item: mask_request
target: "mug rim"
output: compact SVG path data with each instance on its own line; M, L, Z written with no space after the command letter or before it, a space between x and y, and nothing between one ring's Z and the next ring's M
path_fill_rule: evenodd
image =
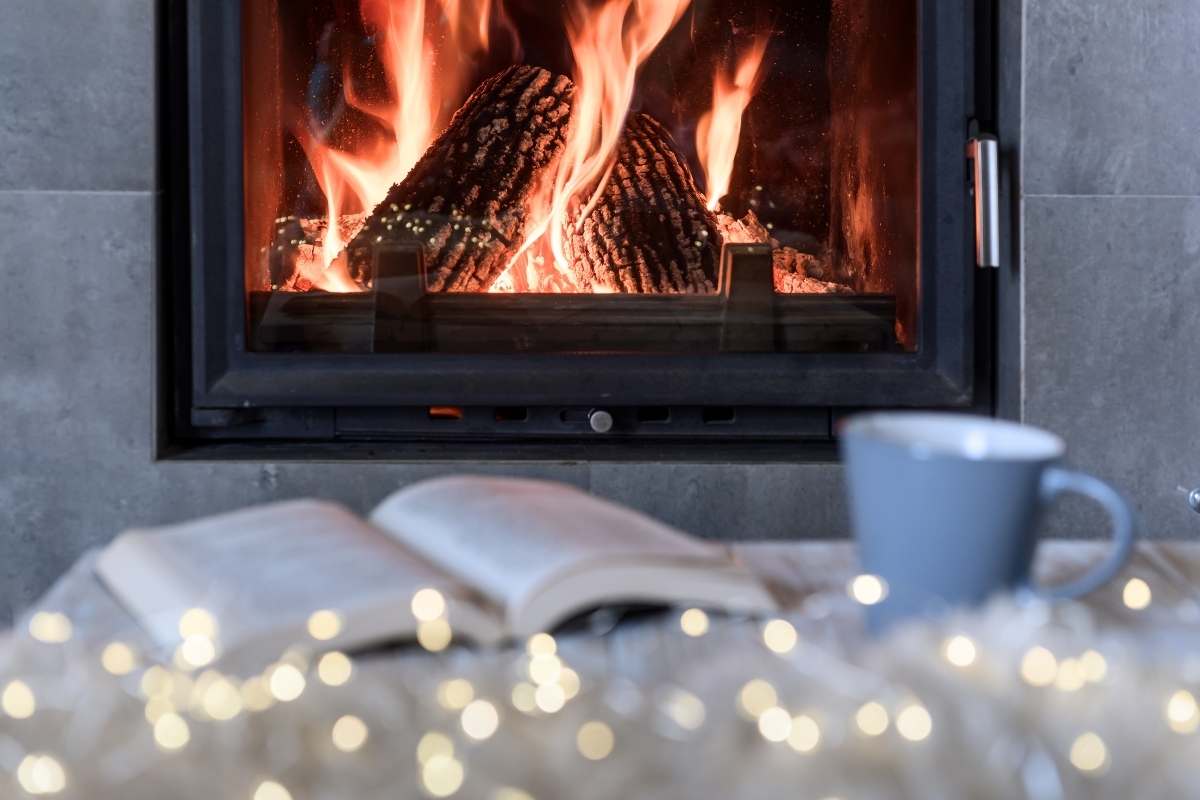
M1054 433L1037 427L986 416L945 412L901 411L862 412L847 419L841 427L842 439L857 438L903 448L918 458L945 457L974 461L1039 463L1059 460L1065 455L1066 447L1064 440Z

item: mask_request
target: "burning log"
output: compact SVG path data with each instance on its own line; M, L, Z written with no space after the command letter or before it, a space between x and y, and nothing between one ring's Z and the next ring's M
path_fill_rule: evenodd
M564 251L580 284L596 290L627 293L715 293L722 239L715 218L708 208L683 157L678 153L668 131L654 119L642 113L631 115L621 141L612 173L596 204L582 221L577 217L569 222Z
M371 274L373 246L380 243L420 243L424 250L429 291L485 291L503 271L525 237L527 202L563 149L574 86L569 79L536 67L513 66L481 83L412 170L372 212L362 230L347 247L351 275L360 278Z

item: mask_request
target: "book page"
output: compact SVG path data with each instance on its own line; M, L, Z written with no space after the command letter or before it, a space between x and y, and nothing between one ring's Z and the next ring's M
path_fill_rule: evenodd
M634 562L688 563L724 567L730 563L723 547L699 541L637 512L597 498L565 484L523 479L462 476L427 480L388 497L371 516L373 522L409 548L508 610L508 621L542 587L568 573L591 566Z
M369 631L371 639L386 634L403 637L416 629L408 607L413 592L431 585L450 597L463 594L452 580L427 563L405 552L385 535L338 505L316 501L291 501L249 509L178 525L125 533L99 560L97 572L161 643L168 644L181 613L191 607L207 608L217 617L223 646L287 630L303 631L309 614L322 608L340 612L345 624L343 639L354 640Z

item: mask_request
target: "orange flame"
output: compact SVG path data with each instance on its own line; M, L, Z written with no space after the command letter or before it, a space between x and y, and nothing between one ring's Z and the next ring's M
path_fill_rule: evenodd
M356 92L347 68L343 91L347 104L375 120L381 131L373 136L359 132L354 151L345 151L304 134L299 137L325 198L328 223L321 256L324 274L306 276L319 288L331 291L355 291L361 289L342 271L333 268L345 244L338 222L343 215L373 210L386 196L393 184L403 181L463 99L471 67L470 56L487 49L493 0L437 0L456 43L447 49L446 58L436 59L434 41L427 31L426 0L360 0L360 12L369 29L375 32L377 54L383 69L389 99L381 104L370 102Z
M617 147L633 100L638 70L686 11L691 0L605 0L598 6L585 0L577 0L567 21L567 32L575 63L574 78L576 86L571 119L563 151L548 192L535 201L529 217L539 219L506 272L517 286L529 283L515 275L519 262L534 260L540 267L543 257L531 258L528 252L547 235L558 276L541 276L555 288L574 283L565 253L564 234L572 215L581 221L600 197L613 168ZM591 192L581 213L573 214L586 193Z
M743 115L758 87L762 63L770 35L763 35L755 39L750 48L743 56L730 77L722 66L718 66L714 79L712 109L701 117L697 130L697 147L705 174L709 211L716 211L729 191L732 173L741 134Z

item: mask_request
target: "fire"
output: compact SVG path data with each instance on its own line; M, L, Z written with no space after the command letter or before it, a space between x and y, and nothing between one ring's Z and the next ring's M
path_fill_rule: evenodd
M577 0L567 18L567 32L574 60L575 97L565 147L551 185L530 210L530 217L539 220L505 273L518 287L529 284L529 279L514 278L521 263L534 262L540 267L545 256L529 255L548 237L556 274L542 279L559 290L574 283L564 249L564 236L572 216L582 219L599 198L613 169L616 151L634 96L638 70L686 11L691 0L605 0L598 5L584 0ZM585 205L581 214L573 213L581 201Z
M731 177L741 135L743 115L758 87L762 63L770 35L763 35L756 38L749 49L738 62L731 77L722 66L718 66L714 79L712 110L704 114L698 123L696 143L705 174L709 210L716 211L729 190Z
M471 56L488 49L494 0L434 0L455 42L439 58L426 14L428 0L360 0L360 12L369 30L373 31L388 93L388 101L374 104L358 94L347 68L343 83L346 103L378 123L377 133L358 132L353 151L343 150L307 131L298 135L326 201L327 228L320 259L320 270L309 264L305 275L317 288L343 292L360 290L337 260L346 243L339 226L342 216L371 211L412 169L465 96L471 73Z

